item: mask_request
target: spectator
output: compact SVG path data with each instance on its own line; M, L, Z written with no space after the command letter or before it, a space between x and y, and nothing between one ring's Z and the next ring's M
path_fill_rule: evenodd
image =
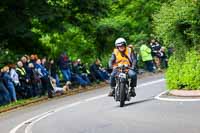
M48 65L46 57L43 57L41 60L41 66L42 64L45 69L46 67L47 69Z
M29 63L28 65L28 69L27 74L29 78L29 82L28 83L30 88L29 92L29 96L31 97L35 97L35 96L39 95L39 94L41 87L37 84L40 84L41 83L39 77L39 75L36 71L33 63Z
M106 70L101 69L100 64L101 63L99 59L95 59L97 60L91 65L90 70L92 77L96 80L104 81L104 82L108 83L109 76L108 75L105 71Z
M52 90L53 90L49 77L48 72L45 67L41 64L41 60L39 59L37 59L35 69L36 67L36 70L38 73L42 83L42 90L41 95L45 95L45 92L48 91L48 97L51 98L53 97Z
M156 67L159 71L161 69L161 65L160 52L159 52L161 48L161 45L154 39L152 39L150 44L152 52L152 54L154 61L156 65Z
M32 54L30 57L30 63L33 63L34 67L35 66L37 58L37 55Z
M18 100L18 94L17 90L21 89L20 88L20 85L19 76L16 70L16 65L15 64L11 64L9 65L10 71L10 75L14 84L17 95L16 93L17 97Z
M20 84L19 77L16 71L16 65L15 64L11 64L9 65L10 71L10 75L12 79L12 81L13 81L15 86L19 86Z
M3 79L6 86L10 94L11 98L12 101L16 102L17 100L15 88L11 77L9 74L9 67L7 66L6 65L3 69Z
M20 87L16 90L19 95L19 98L24 98L28 97L28 88L27 90L28 86L29 80L27 73L27 72L24 67L22 61L18 61L17 64L17 66L16 71L19 77L20 85ZM28 70L28 66L26 69Z
M2 71L3 73L3 69L1 69L0 74L0 105L4 105L10 103L11 102L11 98L7 89L4 84L3 75Z
M86 67L86 65L84 65L81 61L81 59L77 59L77 67L78 75L79 73L81 77L86 81L87 81L87 82L90 86L91 82L90 79L89 79Z
M161 65L163 68L167 68L168 66L168 59L166 53L165 47L161 47L160 53Z
M91 82L92 82L96 81L95 76L94 78L90 71L90 67L88 63L85 63L83 66L81 71L85 74L87 74L87 76L90 81Z
M73 70L72 68L73 72L73 75L72 73L73 76L72 75L73 79L74 81L84 87L89 84L87 81L82 78L80 72L78 68L78 64L76 60L73 64Z
M26 57L27 63L31 62L30 61L30 56L26 54L23 56Z
M65 82L67 82L67 84L71 84L71 72L70 68L71 62L69 58L65 52L61 54L58 61L59 66L64 78Z
M54 93L58 93L62 94L68 90L69 89L67 85L65 85L62 87L58 87L56 84L56 80L50 77L50 79L53 89Z
M56 86L59 87L60 87L60 82L58 74L58 70L57 66L54 61L54 59L50 59L49 61L48 68L49 75L56 80Z
M28 60L26 56L23 56L21 59L22 64L23 62L23 66L25 70L26 72L28 68Z
M140 46L140 51L142 59L142 60L145 64L146 68L146 70L150 72L154 72L153 64L153 60L151 52L151 48L150 48L145 44L143 43L141 47Z

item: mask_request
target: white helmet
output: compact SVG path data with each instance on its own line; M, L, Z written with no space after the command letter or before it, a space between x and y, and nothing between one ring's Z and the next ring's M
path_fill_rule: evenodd
M126 40L123 38L118 38L115 42L115 46L118 47L124 45L126 45Z

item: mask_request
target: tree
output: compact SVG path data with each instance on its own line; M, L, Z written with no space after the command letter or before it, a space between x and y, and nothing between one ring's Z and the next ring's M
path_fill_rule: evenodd
M170 45L177 48L177 49L185 47L185 49L189 50L191 48L195 47L199 47L200 41L199 27L200 25L200 16L199 14L200 10L199 5L199 1L191 0L176 0L168 4L164 4L161 9L159 13L154 16L154 21L155 33L164 41L165 45L169 46Z

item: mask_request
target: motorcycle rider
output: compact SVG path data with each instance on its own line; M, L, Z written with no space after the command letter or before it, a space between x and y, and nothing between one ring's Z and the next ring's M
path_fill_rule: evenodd
M115 76L117 75L118 71L116 68L118 65L119 64L127 65L132 68L128 70L128 75L131 80L130 87L131 87L131 91L130 95L134 97L136 95L134 87L136 87L137 81L137 75L135 71L134 71L136 63L136 57L134 57L134 54L131 48L128 47L125 39L123 38L117 38L115 42L115 47L111 57L109 61L109 67L113 69L112 73L111 74L111 79L110 86L111 84L111 89L108 95L108 96L112 96L114 95L115 85L116 85Z

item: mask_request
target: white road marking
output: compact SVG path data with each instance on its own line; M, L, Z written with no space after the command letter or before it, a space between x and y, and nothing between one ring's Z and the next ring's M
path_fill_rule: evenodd
M11 130L10 133L16 133L16 131L24 125L26 125L26 124L31 122L35 119L39 118L49 113L50 112L46 112L44 113L43 113L34 117L31 118L21 123Z
M157 96L153 98L156 98L154 99L165 101L179 102L189 102L200 101L200 98L196 99L198 98L192 99L193 98L189 99L185 99L181 98L183 99L177 98L162 98L161 96L169 91L165 91L161 93Z
M169 91L165 91L161 93L154 97L155 99L159 99L160 96L168 92Z
M142 87L149 85L154 84L165 81L164 77L163 79L161 79L149 82L139 85L137 88Z
M28 125L25 129L25 133L32 133L32 128L34 124L43 119L53 114L53 112L49 113L37 119Z
M67 105L63 107L57 108L59 109L54 110L54 112L58 112L68 108L71 108L80 104L84 102L78 101L80 102L77 102Z
M25 133L32 133L32 128L34 124L47 117L56 113L57 112L62 111L62 110L74 107L83 103L89 102L95 100L106 97L107 95L108 94L104 94L102 95L96 96L94 97L79 101L80 102L76 102L54 110L46 112L31 118L21 123L11 130L9 133L16 133L18 129L19 130L22 127L28 123L28 125L25 129ZM137 86L137 88L142 87L153 84L158 83L164 81L164 79L160 79L158 80L157 80L145 83L142 84Z
M89 98L85 100L83 100L87 102L95 100L100 99L107 96L107 94L103 94L103 95L96 96L91 98Z

